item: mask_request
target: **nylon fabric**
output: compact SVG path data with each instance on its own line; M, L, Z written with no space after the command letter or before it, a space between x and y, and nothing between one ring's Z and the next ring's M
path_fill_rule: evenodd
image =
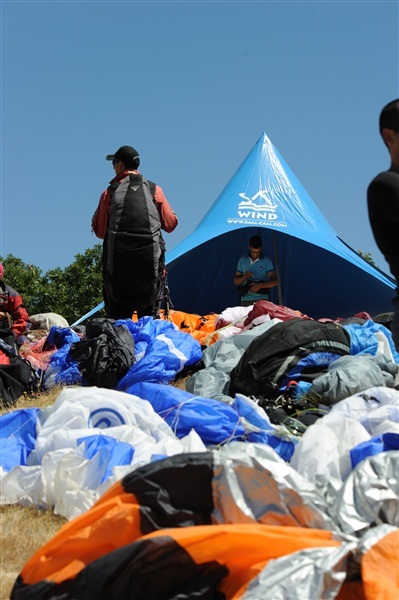
M88 385L108 388L112 389L133 364L134 354L134 340L129 330L123 325L116 326L113 319L93 319L86 327L86 339L71 344L69 352L70 358L77 363L78 368L82 375L83 382Z

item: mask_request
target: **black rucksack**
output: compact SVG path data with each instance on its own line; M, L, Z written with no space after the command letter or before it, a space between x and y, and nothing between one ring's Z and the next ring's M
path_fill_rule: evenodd
M131 172L125 180L112 183L108 189L112 199L107 230L103 245L103 276L104 288L108 296L122 302L135 310L147 309L158 301L160 286L160 274L164 265L164 243L161 231L161 218L154 198L155 184L148 182L141 174Z
M317 377L327 371L329 364L341 356L349 354L350 350L350 335L344 327L335 323L322 323L313 320L294 318L277 324L253 340L230 375L231 379L229 393L233 397L237 392L249 396L268 398L276 398L281 392L290 380L311 382Z
M72 360L76 362L81 373L85 385L101 387L112 389L125 374L133 363L134 357L134 340L132 335L125 326L114 326L114 319L98 318L89 322L86 327L86 339L72 344L68 354Z
M8 357L10 364L0 364L0 403L4 406L11 406L23 393L36 391L38 386L39 378L35 370L28 361L17 354L15 348L5 342L4 339L0 339L0 351Z

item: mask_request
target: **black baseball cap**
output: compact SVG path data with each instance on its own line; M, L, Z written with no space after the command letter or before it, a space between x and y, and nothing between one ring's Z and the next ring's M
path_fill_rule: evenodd
M111 161L116 160L120 160L125 163L132 163L135 159L138 160L138 165L140 160L139 153L133 147L129 146L122 146L113 154L106 155L106 160Z

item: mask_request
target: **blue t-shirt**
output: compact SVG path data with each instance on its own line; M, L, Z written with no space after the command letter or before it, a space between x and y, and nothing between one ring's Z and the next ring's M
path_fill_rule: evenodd
M274 270L273 263L269 257L262 254L253 262L249 254L241 256L237 265L237 271L243 274L247 271L253 273L254 277L245 279L241 285L251 282L269 281L269 272ZM249 292L240 298L243 301L251 301L255 302L257 300L264 299L269 300L269 292L262 294Z

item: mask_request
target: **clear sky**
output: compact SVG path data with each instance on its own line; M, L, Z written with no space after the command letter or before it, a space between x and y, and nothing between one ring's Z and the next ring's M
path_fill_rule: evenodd
M181 222L175 232L165 236L169 251L192 232L264 131L338 234L357 251L370 252L380 269L389 270L375 244L367 216L366 195L367 184L377 173L389 167L389 157L378 133L378 116L383 105L399 96L399 24L397 0L357 1L150 1L1 1L1 151L0 256L10 253L44 270L69 266L75 256L100 241L91 233L91 218L100 196L113 175L112 165L104 157L126 143L140 151L142 174L160 184Z

